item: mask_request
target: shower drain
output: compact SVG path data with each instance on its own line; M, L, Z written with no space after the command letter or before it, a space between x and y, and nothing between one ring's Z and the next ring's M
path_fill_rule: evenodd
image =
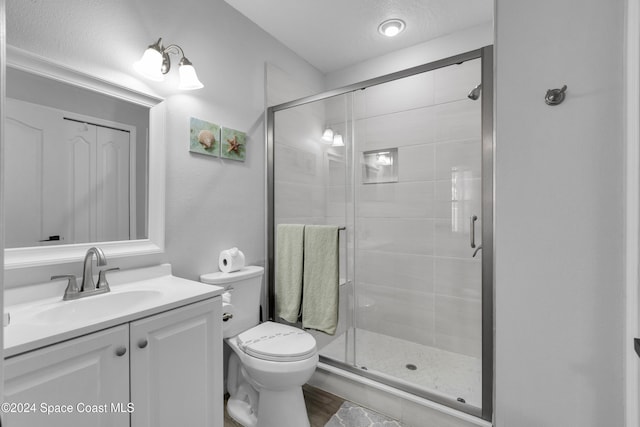
M417 366L413 364L406 364L405 367L409 370L417 370Z

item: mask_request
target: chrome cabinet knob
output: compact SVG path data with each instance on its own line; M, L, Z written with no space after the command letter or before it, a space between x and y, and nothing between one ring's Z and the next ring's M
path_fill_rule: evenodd
M127 350L125 346L120 346L116 349L115 354L119 357L125 355Z
M148 343L147 339L143 339L145 338L138 340L138 347L141 349L143 349L147 347Z

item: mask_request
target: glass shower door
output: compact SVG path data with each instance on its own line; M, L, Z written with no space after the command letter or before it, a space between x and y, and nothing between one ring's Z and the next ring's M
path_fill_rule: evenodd
M410 388L425 389L477 407L481 407L481 339L482 251L473 254L481 244L481 103L467 97L470 90L480 83L480 59L370 87L355 93L355 156L358 160L355 197L355 366L384 377L388 377Z

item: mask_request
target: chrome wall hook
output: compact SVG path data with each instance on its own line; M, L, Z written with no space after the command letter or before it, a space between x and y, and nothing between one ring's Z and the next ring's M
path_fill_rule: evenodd
M565 97L565 93L567 89L567 85L565 85L559 89L548 89L545 98L546 105L555 106L560 104L564 101Z

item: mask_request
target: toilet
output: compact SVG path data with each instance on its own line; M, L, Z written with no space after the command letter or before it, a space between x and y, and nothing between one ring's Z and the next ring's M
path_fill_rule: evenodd
M315 339L308 333L298 328L269 321L263 323L259 322L261 286L264 269L258 266L247 266L239 271L230 273L216 272L200 276L201 282L224 287L223 302L223 339L233 351L229 359L227 382L227 390L230 396L227 405L228 414L245 427L310 427L301 387L309 380L316 368L319 359Z

